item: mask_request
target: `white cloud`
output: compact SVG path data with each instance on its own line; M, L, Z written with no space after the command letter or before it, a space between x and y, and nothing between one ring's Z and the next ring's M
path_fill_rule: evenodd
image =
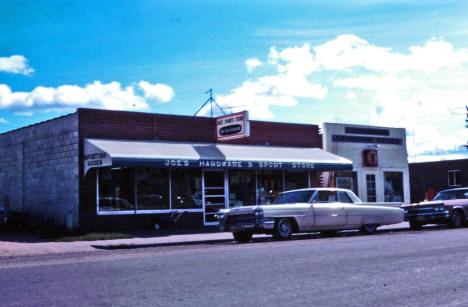
M433 39L421 46L414 46L409 48L409 54L403 54L394 52L389 49L372 46L367 42L353 36L341 36L334 40L314 49L319 50L325 45L329 54L321 58L320 69L334 69L341 70L343 75L350 76L334 80L334 86L361 91L368 94L375 107L370 123L377 125L405 127L412 135L408 140L408 149L411 156L422 155L432 151L441 153L445 150L452 150L468 140L468 129L463 128L465 107L468 94L468 49L455 50L450 43Z
M234 111L249 110L251 116L261 119L272 119L274 116L270 109L271 106L290 107L297 105L297 98L305 98L317 100L323 100L327 95L329 89L314 81L309 79L309 75L313 72L315 68L312 56L308 44L302 47L287 48L279 52L273 46L270 50L267 63L274 68L274 74L262 76L254 80L246 81L239 87L233 90L230 94L217 96L217 101L220 106ZM205 108L201 113L208 114L209 108Z
M253 58L246 60L245 64L249 73L251 73L253 70L254 69L262 64L260 60L256 58Z
M348 91L346 94L346 99L351 100L355 100L356 98L356 93L352 91Z
M410 54L405 54L394 52L389 48L375 46L364 40L354 35L345 34L339 36L335 39L314 48L317 65L323 70L343 70L355 68L364 68L370 71L388 73L396 73L406 71L423 71L427 73L434 72L442 68L450 67L454 68L467 61L468 61L468 49L464 49L454 50L451 44L442 40L432 39L422 46L414 46L409 48Z
M174 92L172 88L164 84L156 84L152 85L146 81L139 81L138 85L144 92L144 97L148 99L151 99L156 100L162 102L169 102L174 96Z
M0 124L5 124L9 122L5 119L1 117L0 118Z
M34 72L34 71L35 70L28 66L28 61L24 56L20 55L12 55L14 56L6 57L0 57L0 72L4 72L18 74L29 75Z
M81 107L88 107L119 110L144 110L149 108L147 99L166 102L173 98L173 90L169 86L161 84L152 85L147 82L143 81L136 85L123 87L117 82L113 82L105 84L95 81L83 87L75 85L63 85L56 88L39 86L30 92L13 92L10 87L4 84L0 84L0 108L11 110L21 113L30 113L38 110L67 109ZM143 96L136 93L137 90L143 90Z
M340 108L352 103L353 109L369 110L358 117L364 119L361 124L404 127L411 133L407 143L410 157L421 155L429 156L432 151L439 155L458 148L468 140L468 129L464 128L466 97L468 97L468 49L456 48L450 43L440 39L433 38L422 44L409 47L406 52L398 52L387 46L376 46L354 35L344 34L323 44L312 47L308 44L281 49L271 46L267 60L261 64L271 68L274 72L246 82L227 95L217 96L217 102L224 107L233 107L234 111L245 109L249 110L253 118L270 119L274 117L271 106L292 107L306 99L311 102L320 100L332 102L338 97L345 97ZM356 114L342 115L344 122L352 122ZM322 108L317 103L313 108Z

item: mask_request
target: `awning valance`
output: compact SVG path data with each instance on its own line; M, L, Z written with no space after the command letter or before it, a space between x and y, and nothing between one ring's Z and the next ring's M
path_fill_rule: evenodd
M84 150L84 165L85 175L89 168L111 166L125 166L194 168L229 169L253 169L320 170L324 171L339 170L352 170L352 162L347 159L316 148L287 147L256 145L239 145L215 143L201 143L150 141L110 140L104 139L85 139Z

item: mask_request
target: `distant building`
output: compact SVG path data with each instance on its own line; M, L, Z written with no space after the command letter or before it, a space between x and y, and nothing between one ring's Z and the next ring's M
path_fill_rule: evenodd
M411 191L411 202L419 202L427 198L431 198L431 195L442 190L459 187L468 187L468 158L466 159L462 159L442 161L411 163L409 164Z
M353 190L363 201L374 202L400 202L409 203L410 197L408 160L406 144L406 133L404 128L392 128L332 123L323 123L323 146L324 150L349 159L353 162L353 171L336 171L329 174L328 178L324 178L324 185L346 188Z

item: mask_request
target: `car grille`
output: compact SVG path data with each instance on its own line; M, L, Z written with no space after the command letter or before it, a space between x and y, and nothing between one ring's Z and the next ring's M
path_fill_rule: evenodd
M413 207L409 207L405 208L406 214L407 216L418 215L442 215L447 213L449 211L446 211L443 207L439 206L415 206Z
M251 213L249 214L231 215L228 216L227 219L226 223L228 224L247 223L255 222L256 221L256 217L251 214Z

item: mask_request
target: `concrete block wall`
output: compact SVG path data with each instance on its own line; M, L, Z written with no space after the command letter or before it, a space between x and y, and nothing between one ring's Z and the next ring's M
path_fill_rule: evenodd
M78 117L76 113L1 134L0 135L0 201L9 203L10 210L30 215L63 227L74 228L79 227L79 197L78 136Z

